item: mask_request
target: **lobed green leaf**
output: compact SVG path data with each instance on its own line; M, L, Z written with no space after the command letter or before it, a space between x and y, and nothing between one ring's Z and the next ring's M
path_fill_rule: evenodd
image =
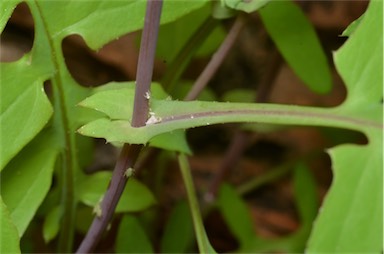
M142 0L132 0L128 1L39 1L38 3L41 14L45 19L50 21L46 23L49 33L53 35L53 39L60 40L71 34L80 34L84 39L89 47L93 49L98 49L107 43L118 38L123 35L130 32L136 31L142 28L144 24L146 1ZM169 1L164 1L163 13L161 19L161 24L171 22L201 7L206 4L207 0L195 1ZM57 18L57 10L61 13L60 18Z
M382 252L383 226L383 174L382 170L383 164L383 129L373 129L362 126L361 130L367 135L369 143L365 146L344 145L329 149L333 164L334 179L330 190L325 200L315 224L308 246L308 252ZM345 82L348 90L347 99L338 109L346 114L363 115L363 114L382 122L383 106L381 101L383 89L382 85L383 81L383 44L382 1L372 1L360 23L347 41L335 55L336 66Z

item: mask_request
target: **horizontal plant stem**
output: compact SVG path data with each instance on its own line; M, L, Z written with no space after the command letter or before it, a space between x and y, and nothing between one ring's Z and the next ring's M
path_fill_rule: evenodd
M210 61L204 70L198 78L194 84L192 88L184 99L186 101L195 100L197 97L212 78L224 60L230 50L234 44L236 40L238 35L242 29L244 25L244 18L240 14L234 23L225 39L219 48L216 52L212 57Z

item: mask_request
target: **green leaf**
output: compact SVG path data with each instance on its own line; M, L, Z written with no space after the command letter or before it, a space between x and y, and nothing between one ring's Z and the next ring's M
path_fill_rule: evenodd
M134 212L141 211L148 208L156 203L155 199L153 195L148 188L137 180L132 177L128 182L116 208L116 212ZM111 177L111 172L99 172L87 177L81 179L78 183L79 186L78 193L79 200L85 204L92 207L96 206L101 199L106 190Z
M1 85L1 94L0 123L2 135L0 153L0 170L2 170L9 161L30 141L37 135L46 124L51 116L53 111L49 101L43 89L43 82L47 75L45 70L32 66L30 60L31 55L26 55L17 62L8 64L2 64L0 71L2 73L0 81ZM26 67L29 67L27 72Z
M146 1L138 0L133 1L73 1L67 2L39 1L38 4L44 18L50 21L46 24L49 31L54 37L54 39L60 40L71 34L81 34L88 46L93 49L98 49L105 44L127 33L142 29L144 21ZM171 22L206 4L206 1L164 1L164 5L161 20L161 24ZM51 10L60 10L63 15L57 19L57 12Z
M133 215L126 214L122 219L120 223L117 235L116 244L116 253L154 253L152 245L144 229L137 218Z
M330 91L332 87L332 78L325 54L317 37L314 29L304 14L296 4L290 1L273 1L259 11L260 15L265 27L275 43L280 52L296 74L313 91L319 93L326 93Z
M255 102L256 95L254 90L248 89L243 89L239 88L237 89L233 89L225 93L222 97L222 101L235 102L243 102L250 103Z
M300 228L296 232L284 239L282 239L282 243L286 243L286 251L292 253L299 252L304 252L306 244L310 234L312 227L313 222L317 215L319 206L317 197L317 193L315 180L310 171L307 165L301 162L295 166L294 175L294 192L296 201L296 205L300 218Z
M61 210L59 206L55 206L46 216L43 225L43 237L45 242L47 243L54 239L57 235L59 231L61 214L60 215Z
M352 22L343 32L341 36L345 36L347 37L351 36L356 29L360 24L363 18L364 18L364 14L362 15L357 19Z
M308 246L308 252L366 252L378 253L382 250L383 228L383 174L382 170L383 164L383 134L382 129L373 129L362 126L361 130L367 135L369 143L365 146L349 145L339 146L330 150L333 165L334 179L315 224ZM383 51L382 1L372 1L360 24L348 40L335 55L336 66L345 82L348 90L346 101L338 109L346 114L363 115L382 121L383 107L382 103L383 63L382 57Z
M0 231L0 252L3 253L21 253L19 245L20 240L18 232L16 227L13 222L9 212L0 195L0 226L1 224Z
M161 240L161 253L186 253L193 242L194 237L193 232L193 225L188 205L185 201L181 201L174 206L164 230L163 236Z
M220 188L217 203L218 207L226 222L231 231L238 240L240 245L239 249L245 249L249 245L250 241L255 241L255 232L253 226L254 224L251 217L248 209L246 205L242 199L238 195L232 187L224 183ZM256 245L258 244L252 243Z
M92 222L94 218L93 213L94 208L93 208L86 206L79 206L76 211L76 230L85 235L89 229Z
M175 131L159 135L153 138L149 143L150 146L168 150L171 151L181 152L189 155L193 154L187 142L186 135L185 131L181 130L175 130Z
M226 6L230 8L243 11L249 13L253 12L259 9L272 0L246 0L248 1L240 0L221 0L221 3Z
M23 235L26 229L49 190L51 185L52 174L58 152L58 148L51 134L45 132L41 134L29 144L6 166L1 175L1 191L4 202L7 206L10 212L11 217L18 230L20 236Z
M303 163L299 163L295 168L294 173L294 191L297 202L297 205L300 216L301 224L302 222L302 227L306 227L311 227L313 220L317 214L318 206L317 193L315 180L312 175L308 166ZM307 228L307 232L309 232L308 228Z

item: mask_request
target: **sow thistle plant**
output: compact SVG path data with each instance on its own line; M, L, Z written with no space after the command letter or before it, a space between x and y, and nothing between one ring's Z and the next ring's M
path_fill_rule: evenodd
M329 149L334 177L332 184L321 207L317 205L314 181L304 161L294 164L294 188L301 227L290 235L276 239L264 239L254 231L247 207L233 186L223 183L212 205L218 208L233 235L239 243L238 252L378 252L382 251L383 227L383 158L382 86L383 80L383 7L381 1L371 1L365 13L346 30L347 41L333 56L336 67L347 87L347 97L341 105L331 108L324 108L274 104L201 101L195 99L220 65L242 26L247 14L257 12L280 53L296 74L314 92L324 94L332 89L332 79L328 64L313 27L295 3L288 1L181 1L43 1L26 1L33 17L35 26L35 38L32 50L17 61L1 64L1 148L0 152L1 180L1 253L20 253L23 247L21 241L27 230L39 216L45 217L42 232L46 244L57 239L57 251L87 253L97 250L97 245L114 215L119 214L121 218L115 244L115 252L155 252L155 247L133 213L142 212L157 203L156 198L147 186L134 177L140 169L138 158L152 149L168 150L176 154L187 195L190 213L185 205L177 207L184 221L192 221L194 236L189 240L180 240L180 228L165 230L160 252L191 252L190 244L195 238L199 253L216 253L206 234L190 170L188 156L193 156L185 135L187 129L215 124L236 123L249 123L243 127L254 131L266 126L280 125L337 127L364 133L369 143L365 145L343 144ZM81 87L72 77L67 68L62 50L62 42L68 35L79 34L91 49L97 50L109 42L126 34L142 29L142 33L136 82L112 82L96 88ZM152 76L159 26L179 21L191 13L204 13L205 22L186 42L174 59L161 82L152 82ZM176 86L186 66L221 18L231 18L236 21L184 101L172 99L172 87ZM101 138L122 148L113 171L85 174L83 170L91 156L91 138ZM80 232L76 218L83 207L90 208L88 216L95 216L79 247L74 245L75 234ZM3 31L15 7L23 1L1 1L0 29ZM49 99L43 88L44 81L52 82L52 94Z

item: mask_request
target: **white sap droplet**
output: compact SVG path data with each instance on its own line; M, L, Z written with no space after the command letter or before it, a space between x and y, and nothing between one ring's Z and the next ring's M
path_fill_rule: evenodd
M154 114L152 115L151 116L146 122L146 125L154 124L158 123L162 121L162 118L160 117L156 117Z

